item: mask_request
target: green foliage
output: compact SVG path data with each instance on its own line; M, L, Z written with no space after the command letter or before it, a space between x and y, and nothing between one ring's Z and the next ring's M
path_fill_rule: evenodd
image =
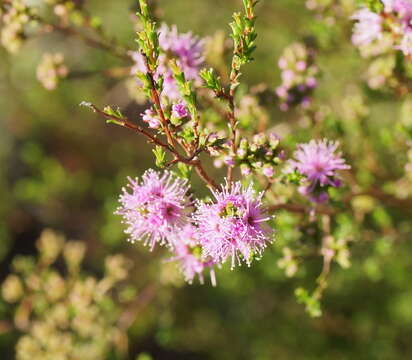
M204 86L209 89L214 91L217 94L223 94L223 89L220 83L220 79L215 73L213 69L211 68L207 69L205 68L201 70L199 74L201 78L202 78L204 82Z
M151 16L149 12L149 8L146 0L139 0L140 9L137 14L141 22L143 27L142 31L137 32L137 37L136 41L138 42L140 50L144 56L149 70L155 72L158 65L157 61L160 53L159 42L156 22L152 20Z
M171 60L169 64L178 87L181 95L187 105L188 108L191 115L192 119L197 119L197 112L196 95L194 91L192 81L186 81L185 76L181 68L177 64L176 60Z
M384 4L383 4L382 0L365 0L366 5L374 12L378 13L382 12L384 8Z
M322 316L322 312L319 300L316 298L314 294L310 294L306 289L302 288L297 288L295 291L295 295L297 299L298 302L305 305L305 308L309 315L314 318Z
M160 146L156 146L155 149L152 150L155 156L155 163L158 168L164 168L166 164L166 153L164 149Z
M240 74L241 76L240 70L242 66L252 61L253 59L252 55L256 49L256 42L257 34L255 30L255 26L256 18L254 14L254 11L257 1L251 0L243 0L244 8L244 14L235 12L233 15L233 21L229 24L231 28L232 32L231 36L233 40L234 45L230 77L231 81L231 91L233 91L240 85L239 80Z
M28 257L16 257L13 263L13 273L8 276L2 286L2 296L5 301L16 306L14 321L16 327L25 333L19 340L16 346L16 360L65 357L70 358L79 358L91 356L95 359L106 359L109 352L119 344L119 340L124 336L117 323L121 308L112 297L114 289L127 277L129 263L120 254L105 259L105 277L99 280L84 274L81 270L81 264L85 255L85 243L72 241L68 242L60 235L45 229L37 242L39 254L38 258ZM60 273L54 266L60 257L64 259L66 275ZM122 348L116 349L121 354Z
M179 176L183 178L188 179L190 178L191 170L192 170L191 167L183 163L180 163L178 164Z
M118 125L122 125L122 122L115 119L116 118L123 118L123 116L120 109L118 107L114 109L110 106L105 106L103 110L106 113L110 116L115 117L113 118L108 118L106 121L106 123L110 124L110 123Z

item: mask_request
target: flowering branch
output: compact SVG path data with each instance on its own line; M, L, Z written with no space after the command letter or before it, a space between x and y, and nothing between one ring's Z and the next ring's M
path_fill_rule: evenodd
M139 92L139 104L147 103L140 122L124 116L119 110L108 107L101 109L91 103L83 103L111 123L127 128L144 137L154 148L155 164L164 171L147 170L140 179L130 179L120 198L120 206L116 213L123 217L131 241L142 241L152 249L158 245L166 245L172 253L172 260L179 262L186 280L191 283L196 275L203 283L203 272L208 270L215 285L214 269L229 260L232 268L241 263L251 265L273 241L272 214L276 213L289 216L316 229L312 232L321 234L322 244L318 241L308 246L312 253L319 248L324 263L314 292L297 291L298 298L317 317L320 313L320 300L326 287L332 261L336 259L335 227L341 214L351 216L351 211L360 216L355 203L364 195L369 203L408 209L412 207L409 198L399 199L378 189L370 188L369 180L362 180L358 173L341 178L340 173L350 168L336 141L323 138L323 133L333 138L342 135L346 130L342 119L327 118L329 107L312 102L320 72L316 63L315 48L308 42L293 43L285 48L278 61L282 81L280 86L258 85L241 98L238 93L243 67L252 61L256 45L255 12L256 0L243 0L244 12L234 14L230 24L233 47L229 76L222 81L213 68L203 68L207 61L205 41L190 33L179 33L176 26L158 25L150 13L147 0L139 0L138 18L141 24L137 37L138 49L132 53L110 40L85 12L82 27L78 26L62 16L55 25L33 15L29 17L42 26L42 31L54 31L81 39L88 45L110 52L127 61L132 60L134 65L119 72L105 71L106 77L115 74L127 75ZM409 47L412 37L408 22L412 13L402 0L393 9L380 2L378 8L370 7L357 14L353 41L363 51L363 47L382 40L375 32L389 34L394 42L389 54L396 53L402 61L393 63L391 86L404 96L409 86L404 61L410 57ZM295 139L289 135L283 140L273 132L266 131L271 111L263 108L263 103L274 104L277 100L283 112L299 108L299 128L303 132ZM69 76L61 55L46 56L38 71L38 79L51 76L45 87L51 89L55 87L57 78L72 78L84 74L72 72ZM195 171L212 192L209 198L201 198L189 185L191 170ZM212 158L216 167L227 166L225 179L215 180L208 172L202 156ZM288 274L298 271L296 258L289 246L283 249L286 260L280 262L296 266ZM234 182L234 169L238 169L246 181ZM287 123L278 133L291 134L294 129ZM345 182L358 191L339 190ZM276 201L263 206L264 200L272 200L278 195ZM356 119L364 119L365 115L349 114ZM103 289L110 287L110 281L101 285ZM176 164L177 172L167 171ZM293 201L299 196L307 202ZM10 8L8 0L1 8ZM401 57L400 48L405 56Z

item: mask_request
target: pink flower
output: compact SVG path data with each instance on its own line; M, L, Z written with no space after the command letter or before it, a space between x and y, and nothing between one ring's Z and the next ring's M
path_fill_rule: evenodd
M406 26L410 26L410 22L409 21L412 14L412 2L408 0L393 0L391 4L387 3L389 4L384 8L391 8L391 12L396 12L405 24Z
M306 177L309 184L301 188L300 192L305 195L312 194L312 199L322 199L324 202L327 198L324 196L322 188L327 186L338 187L341 185L341 181L336 177L336 171L349 169L350 167L341 156L341 153L336 153L338 143L324 139L320 141L312 140L306 144L300 144L297 150L294 154L295 160L291 160L289 163L291 167Z
M144 58L140 52L138 51L130 51L129 55L131 56L133 61L134 61L134 65L131 70L131 75L135 75L138 73L143 73L143 74L147 73L147 67Z
M294 43L287 47L284 51L279 64L281 71L282 84L275 89L277 97L278 95L279 106L282 111L286 111L293 107L302 105L302 101L312 93L317 85L317 82L315 77L318 73L318 69L314 62L315 58L315 53L313 49L304 44L298 43Z
M397 0L381 0L384 5L384 10L387 14L388 13L393 11L394 2Z
M251 174L251 170L249 166L245 164L242 164L240 169L241 173L243 176L247 176Z
M155 78L157 79L162 75L164 79L163 90L162 95L172 100L180 100L181 98L177 85L173 77L172 71L168 68L168 62L171 58L175 58L178 64L181 68L187 80L191 80L196 82L200 82L199 71L204 61L204 40L200 39L189 32L184 34L179 34L175 25L170 28L163 23L159 30L159 46L163 52L159 57L159 64ZM139 72L147 72L144 59L140 52L132 52L131 54L135 64L132 69L132 76Z
M412 31L408 31L403 37L400 44L398 48L402 51L405 56L409 56L412 55Z
M143 113L141 114L142 118L142 120L148 124L150 128L154 128L155 129L159 128L161 124L159 119L156 114L152 109L148 109Z
M292 70L288 69L281 73L281 75L283 82L286 86L290 86L292 84L295 77L295 73Z
M193 216L194 221L198 228L199 240L203 250L202 255L205 259L211 259L216 263L223 263L229 258L231 258L231 267L241 263L241 259L249 265L255 255L261 255L268 242L271 242L271 230L267 223L270 217L266 215L262 205L262 194L256 194L252 187L244 189L239 181L230 187L228 183L221 190L212 192L216 200L212 203L198 202L196 211Z
M159 30L159 44L163 51L167 53L169 52L178 59L178 62L182 69L187 79L192 80L199 79L199 70L204 61L204 41L195 36L190 32L182 34L178 33L177 28L174 24L170 29L166 24L162 24Z
M281 103L280 106L280 110L285 112L289 110L289 105L285 103Z
M228 156L225 156L223 160L226 165L232 167L234 167L236 163L234 158L232 156L226 155Z
M186 105L182 103L177 103L172 106L172 113L175 117L180 119L188 116L189 114Z
M191 284L196 276L198 277L200 282L203 284L204 280L203 275L204 270L210 268L211 280L214 287L216 283L213 267L214 262L210 260L203 260L201 256L202 251L200 246L199 235L197 228L191 224L187 224L181 231L175 233L170 237L173 251L175 255L170 260L179 262L180 268L187 282Z
M299 61L296 63L296 67L298 71L302 71L306 70L307 66L306 62L304 61Z
M150 169L145 172L140 182L137 178L134 180L130 178L128 186L131 192L124 188L120 200L121 206L117 209L116 214L123 216L123 222L128 225L126 232L130 237L131 242L143 240L145 245L149 245L152 250L156 243L165 244L169 235L175 231L182 228L187 222L186 210L192 206L187 195L189 188L186 180L177 177L167 171L162 174Z
M287 98L288 92L287 87L283 86L280 86L276 88L276 94L281 98Z
M286 59L282 57L281 57L278 62L278 65L280 69L286 69L288 65L288 63Z
M352 19L357 21L354 27L352 38L352 41L355 46L368 45L373 41L381 37L382 33L382 20L379 14L374 13L367 8L363 8L356 12L352 17Z
M316 78L312 77L308 77L306 81L306 85L310 88L315 88L317 86L317 82Z
M272 178L274 175L274 170L273 166L264 166L262 170L263 175L265 175L267 177Z

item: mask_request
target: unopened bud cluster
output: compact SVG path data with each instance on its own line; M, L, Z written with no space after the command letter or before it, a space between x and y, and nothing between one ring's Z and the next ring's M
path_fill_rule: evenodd
M63 54L59 53L45 53L42 58L37 68L37 78L46 90L53 90L57 87L60 80L64 78L68 75L68 69L64 63L64 58Z
M5 301L16 306L14 321L16 327L24 333L16 345L16 360L71 359L106 359L108 354L126 335L121 331L116 323L121 308L116 304L113 291L118 289L119 282L126 278L129 266L128 261L121 255L107 257L105 267L105 275L101 280L81 272L81 264L86 251L84 243L77 241L66 242L62 236L50 230L45 230L37 242L39 257L16 257L13 262L13 273L7 277L2 286L2 296ZM61 273L54 265L62 258L67 269Z
M222 156L222 155L215 160L215 164L219 166L219 162L223 162L227 165L235 166L239 166L242 175L246 176L253 173L263 175L271 179L275 174L275 168L282 162L283 152L278 150L279 141L279 137L275 134L272 133L268 135L260 133L253 136L252 140L248 140L245 138L241 138L236 154L227 156Z
M26 5L24 1L20 0L12 0L11 2L2 4L0 11L0 43L11 53L15 53L19 50L25 39L25 29L26 25L33 21L32 18L33 13L31 8Z

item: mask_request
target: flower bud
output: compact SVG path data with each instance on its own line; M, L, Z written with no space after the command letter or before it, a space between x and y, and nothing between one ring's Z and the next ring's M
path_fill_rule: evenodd
M59 255L61 251L64 244L64 238L59 234L49 229L43 231L39 239L36 244L40 254L41 262L45 264L50 264L54 262Z
M78 268L84 257L86 248L85 249L85 244L79 241L70 241L65 244L63 251L63 255L67 265L70 270L74 270Z
M23 285L19 277L13 274L8 276L2 285L2 295L4 299L5 300L10 303L14 303L20 300L23 295L24 292Z

